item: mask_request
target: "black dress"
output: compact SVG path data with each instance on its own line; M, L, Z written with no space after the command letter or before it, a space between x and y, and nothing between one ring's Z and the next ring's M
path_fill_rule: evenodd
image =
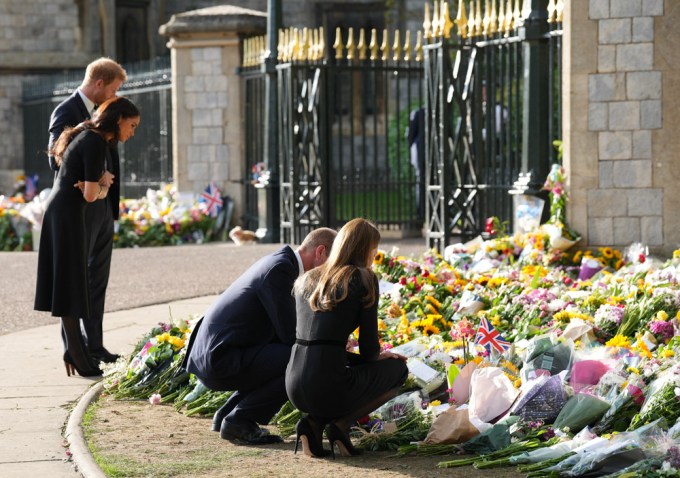
M297 321L296 344L293 348L286 372L286 390L291 401L300 411L319 417L334 418L346 415L388 391L401 386L407 378L408 371L404 362L397 359L377 360L380 350L377 325L378 289L377 278L374 284L376 291L376 302L367 309L361 301L367 292L356 272L350 280L348 297L329 312L312 311L306 299L296 294ZM345 346L348 336L360 326L359 339L360 354L347 353Z
M51 312L53 316L60 317L89 318L89 303L87 258L88 250L85 217L85 211L88 205L80 189L73 186L78 181L98 182L105 168L107 144L103 137L91 130L86 130L75 136L64 153L62 163L49 198L43 220L40 241L34 310Z

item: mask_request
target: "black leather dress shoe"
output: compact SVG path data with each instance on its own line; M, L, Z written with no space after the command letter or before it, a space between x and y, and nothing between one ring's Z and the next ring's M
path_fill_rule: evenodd
M224 418L220 430L220 435L222 439L228 440L238 444L247 444L258 445L279 443L284 441L279 435L272 435L266 430L261 428L254 423L233 423Z
M120 355L111 353L103 347L102 348L89 352L96 363L102 362L109 363L113 363L117 361L120 357Z
M233 409L234 405L228 400L225 404L216 411L213 417L211 428L212 431L216 432L220 432L221 430L222 423L224 419Z

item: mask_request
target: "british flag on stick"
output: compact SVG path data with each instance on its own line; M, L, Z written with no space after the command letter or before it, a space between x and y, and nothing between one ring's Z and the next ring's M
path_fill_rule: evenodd
M504 339L485 317L481 319L475 339L475 343L483 346L491 351L492 346L498 353L502 353L511 346L511 343Z
M201 194L199 198L199 203L204 203L205 213L212 217L216 217L223 206L223 201L221 197L221 193L214 183L212 181L207 187Z

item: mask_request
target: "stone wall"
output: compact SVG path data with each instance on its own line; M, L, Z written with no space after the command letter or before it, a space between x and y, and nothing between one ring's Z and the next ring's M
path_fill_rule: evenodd
M659 61L659 48L665 42L658 30L668 22L663 0L590 0L586 2L567 2L564 44L565 165L568 170L572 195L570 218L574 227L584 234L588 246L612 245L624 247L638 241L658 250L671 251L676 245L671 242L680 239L677 234L671 234L670 225L675 222L667 205L674 192L668 186L664 177L673 161L661 157L660 138L678 122L669 118L668 101L677 93L666 86L677 74L676 65L668 68ZM678 36L670 31L667 36Z
M24 72L41 68L77 66L78 62L87 60L82 56L74 53L78 49L80 40L78 25L78 8L73 0L28 1L22 0L6 0L0 3L0 194L11 193L17 175L23 172L23 117L21 104L22 90L22 80L26 77Z

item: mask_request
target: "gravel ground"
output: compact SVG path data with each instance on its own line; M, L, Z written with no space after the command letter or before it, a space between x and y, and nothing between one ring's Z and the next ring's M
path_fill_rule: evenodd
M281 244L262 244L238 246L232 243L215 243L203 245L188 245L171 247L117 249L113 251L112 268L107 294L106 311L110 312L194 297L219 294L250 265L261 257L280 248ZM37 252L0 252L0 335L58 322L47 313L33 311L35 279L37 264ZM395 245L403 255L418 255L426 250L424 238L400 240L390 240L383 241L381 247L388 251Z

